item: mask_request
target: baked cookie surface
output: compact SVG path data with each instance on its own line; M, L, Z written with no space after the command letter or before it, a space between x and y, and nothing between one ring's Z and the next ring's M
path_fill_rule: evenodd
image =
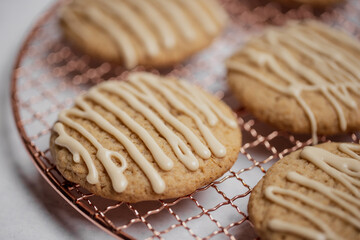
M360 145L345 143L327 143L314 146L310 146L292 153L280 160L271 167L263 178L252 191L248 207L249 217L261 239L350 239L360 239Z
M128 81L108 81L91 88L86 94L77 98L74 107L63 111L59 115L58 121L54 126L50 141L50 148L58 169L66 179L79 184L90 191L103 197L121 201L134 202L159 199L173 198L189 194L198 188L218 178L231 168L237 158L241 143L241 134L234 114L228 106L204 91L183 81L161 77L147 73L133 73L128 76Z
M227 20L227 15L220 5L216 0L150 0L146 1L140 0L73 0L62 8L60 12L60 21L65 37L77 47L87 54L107 60L124 64L126 68L132 68L138 65L157 67L165 67L181 61L209 45L216 36L220 34Z
M336 30L316 21L311 20L303 22L293 22L284 27L268 29L262 36L252 39L238 52L227 61L228 75L228 82L232 91L245 107L259 119L275 126L280 129L296 133L312 133L314 142L318 141L316 133L328 135L359 130L360 126L360 45L358 41L340 31Z

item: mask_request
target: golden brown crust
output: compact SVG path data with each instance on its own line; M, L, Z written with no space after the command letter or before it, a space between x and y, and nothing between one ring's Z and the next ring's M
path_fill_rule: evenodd
M66 132L71 136L78 140L90 153L95 162L97 170L99 171L100 182L97 184L90 184L85 180L88 173L86 166L83 161L76 163L72 160L72 155L66 148L55 145L55 140L58 135L55 131L51 135L50 146L52 155L56 161L57 167L66 179L79 184L90 191L106 198L129 202L173 198L183 196L189 194L198 188L213 181L218 178L231 168L237 158L241 143L241 134L239 128L233 129L229 127L219 120L217 125L212 127L204 120L204 116L191 104L175 92L174 95L178 97L186 106L200 116L213 133L216 138L226 147L227 153L224 158L217 158L212 155L210 159L204 160L194 153L200 164L199 169L193 172L188 170L177 158L167 142L152 125L148 120L143 117L140 113L133 110L124 100L111 94L107 94L108 98L148 131L160 147L174 162L174 168L167 172L162 170L158 167L149 151L139 137L133 133L112 114L95 104L90 102L94 109L114 125L118 129L130 139L151 164L160 174L166 185L166 191L162 194L156 194L153 190L148 179L137 165L128 154L124 147L109 134L101 130L93 123L83 119L74 119L94 135L101 144L108 149L116 151L125 156L128 166L124 173L129 183L125 191L121 193L114 191L111 181L100 162L96 157L96 152L94 147L83 137L76 131L70 128L66 127ZM205 143L199 131L192 120L186 115L173 109L171 113L179 120L191 129L200 140ZM235 120L234 114L228 106L209 94L205 93L208 99L222 111L226 116ZM170 107L166 101L159 93L156 97L170 109ZM186 142L181 134L173 129L170 125L166 125L171 129L182 139Z
M304 110L293 97L287 96L278 92L273 90L252 78L230 70L228 74L228 81L230 88L240 102L257 118L274 126L279 129L295 133L306 134L312 133L309 120ZM340 128L339 119L332 105L318 92L306 92L302 94L305 101L313 110L317 123L318 128L317 133L327 135L337 134L343 132ZM342 105L348 124L346 132L350 132L357 131L360 127L360 110L354 110ZM351 96L355 99L358 106L360 106L360 97L351 92Z
M124 53L117 45L114 37L109 35L102 27L103 23L98 22L90 18L85 14L87 4L104 12L109 16L111 16L101 2L96 0L76 0L64 7L60 12L60 24L65 37L77 48L91 56L105 60L127 65ZM210 34L206 32L198 21L190 14L186 12L186 16L190 21L192 26L196 28L194 40L185 39L184 36L178 32L177 27L171 20L165 20L169 23L170 27L175 33L176 44L169 48L165 47L161 41L162 37L155 34L158 34L154 27L147 23L150 21L144 16L137 12L153 34L154 32L161 49L158 54L151 56L146 52L144 45L134 33L132 29L125 24L121 19L117 19L116 23L120 25L123 31L123 35L127 35L130 39L129 43L134 45L135 50L138 61L136 65L142 65L148 67L167 67L184 60L190 56L210 45L214 38L220 34L225 24L224 20L218 20L219 22L213 24L217 28L216 32ZM158 1L150 1L156 8L160 8L155 3ZM163 12L166 8L160 11L163 16L167 16ZM175 0L170 0L173 2L179 5ZM129 68L135 67L133 66L126 66ZM183 9L183 13L188 11ZM68 14L72 18L66 17ZM183 8L178 6L179 10ZM135 12L139 11L134 8ZM130 45L126 47L130 49ZM202 4L202 1L197 1ZM220 4L218 7L221 8Z
M311 133L312 131L310 119L304 108L295 97L291 94L286 94L273 88L251 75L230 67L228 67L228 83L232 91L236 97L245 107L259 119L272 125L282 130L298 133ZM351 108L342 102L338 97L334 97L334 101L338 103L342 112L339 114L336 110L333 103L329 99L322 91L320 84L317 90L301 90L300 97L310 109L314 117L317 128L317 133L326 135L337 134L343 132L351 132L360 129L360 96L354 92L355 90L351 88L347 89L350 97L356 104L356 108ZM261 49L271 55L275 52L280 52L280 49L276 50L276 45L273 50L270 43L267 47L268 50L263 50L263 44L267 41L264 36L252 39L242 50L230 57L229 62L234 61L244 66L248 66L256 70L256 72L262 75L262 79L277 87L290 86L276 73L265 64L261 65L253 62L247 56L245 52L250 49ZM329 63L334 64L336 55L345 55L345 50L348 46L340 44L345 34L322 25L328 31L332 31L339 35L336 44L344 49L332 49L333 57L325 56L319 53L315 56L322 60L314 64L305 51L310 49L304 48L304 52L300 54L284 43L282 47L294 55L298 65L304 64L308 70L303 70L322 75L317 68L325 68ZM277 57L273 58L286 73L294 79L299 79L301 85L304 78L289 68L289 66ZM266 32L270 35L271 31L277 32L282 39L290 38L286 35L291 31L294 31L302 23L299 23L279 29L273 29ZM342 129L339 115L343 115L347 125L346 129ZM347 77L342 77L337 80L336 84L341 85L343 80L351 82ZM304 26L308 27L309 31L313 28L313 22L304 22ZM357 75L356 80L356 89L358 89L360 80ZM303 87L298 85L295 88L299 90ZM340 66L343 72L345 68ZM291 93L290 88L286 90ZM317 42L314 38L312 41ZM296 43L301 47L300 43ZM331 91L328 95L332 95Z
M307 188L286 180L286 173L293 171L324 184L329 187L348 193L350 192L340 183L323 171L308 161L300 158L300 152L303 150L299 150L290 154L277 162L268 170L266 174L255 187L251 194L248 207L249 217L255 228L258 235L265 240L297 240L302 238L291 234L282 233L270 230L268 226L269 221L273 219L279 219L294 224L308 227L313 230L314 224L298 214L271 201L264 195L265 189L270 186L275 186L300 192L306 196L319 202L329 206L335 206L333 202L323 195ZM299 209L308 210L319 219L323 221L337 234L345 239L360 239L360 230L340 218L311 207L290 197L285 199L297 205ZM325 143L315 146L324 149L339 156L350 157L338 150L339 143Z

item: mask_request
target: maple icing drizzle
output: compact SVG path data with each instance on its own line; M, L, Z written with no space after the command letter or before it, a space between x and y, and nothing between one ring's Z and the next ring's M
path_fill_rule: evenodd
M175 48L179 42L196 40L197 35L202 32L209 36L214 36L224 24L227 19L226 13L216 1L212 0L152 0L148 1L134 0L99 0L79 1L73 2L69 8L62 12L62 18L69 28L76 34L87 36L86 30L77 23L83 18L90 20L94 25L105 33L115 42L127 68L133 68L139 63L139 55L138 48L142 45L147 56L155 56L160 54L162 48L169 49ZM134 42L138 42L137 46Z
M319 91L333 107L338 117L340 125L340 129L344 132L347 128L347 121L340 103L351 109L356 110L358 106L356 102L349 93L360 95L360 70L357 57L360 53L360 44L350 37L343 33L332 29L322 24L312 21L307 21L301 24L297 23L293 23L283 29L274 29L267 30L261 38L255 39L238 54L227 62L228 69L238 71L250 76L271 88L286 95L294 97L305 112L310 122L314 144L317 144L317 125L315 116L310 107L305 101L301 95L305 91ZM266 67L273 76L268 76L261 73L257 67ZM283 80L287 85L279 84L272 80L277 78ZM250 62L244 63L245 58Z
M115 116L119 120L133 133L137 135L148 149L158 166L165 171L171 170L174 165L173 161L168 157L148 131L108 98L104 92L119 97L124 101L135 111L142 115L158 132L168 143L175 155L184 166L191 171L196 171L199 167L199 163L192 150L201 158L206 159L211 158L211 153L216 157L223 158L226 154L226 149L216 138L199 116L188 108L174 93L175 92L188 101L203 115L210 126L215 126L220 119L224 124L231 128L237 128L237 123L223 114L200 90L183 81L177 82L170 80L163 80L159 77L148 73L133 73L128 76L129 82L119 82L111 81L103 83L94 88L90 89L88 93L76 99L76 108L65 110L59 114L59 120L54 127L54 131L59 134L54 143L67 149L72 153L74 162L79 162L81 157L84 161L89 171L87 181L93 185L99 182L98 175L94 162L89 153L82 144L66 132L64 126L75 130L96 148L96 157L103 165L111 180L115 191L121 192L126 189L127 181L123 173L127 167L126 160L120 153L107 149L84 127L73 118L80 118L90 121L102 130L113 136L126 150L131 158L141 169L149 180L153 189L157 193L163 193L166 187L164 182L157 171L137 148L134 143L110 122L95 110L88 101L93 102ZM207 145L206 145L194 134L192 130L175 117L169 110L156 96L155 91L163 97L172 108L189 117L194 122ZM168 126L172 127L184 137L184 141ZM120 164L119 167L113 160Z
M342 239L326 223L307 210L306 210L280 196L287 196L296 199L304 204L342 219L359 230L360 230L360 157L355 151L360 152L360 145L348 144L343 143L339 145L338 149L350 157L342 157L320 148L307 146L303 149L300 155L300 158L307 160L325 172L335 180L343 185L350 193L343 192L339 190L329 187L322 183L304 176L296 172L288 172L285 178L289 181L312 190L330 199L335 204L329 205L323 204L297 191L286 189L276 186L270 186L265 189L265 197L273 202L298 214L311 222L316 229L306 227L298 225L278 219L273 219L269 221L268 226L271 230L290 233L308 239L324 240L327 239Z

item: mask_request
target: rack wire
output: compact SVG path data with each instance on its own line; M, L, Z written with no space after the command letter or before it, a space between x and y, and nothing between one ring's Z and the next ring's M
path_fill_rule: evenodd
M121 239L211 239L255 239L256 235L247 217L247 202L252 189L274 162L289 153L312 143L311 138L307 135L294 135L276 130L265 124L259 122L233 99L226 88L226 72L223 62L250 37L259 34L267 25L281 25L290 19L316 18L329 24L338 26L360 39L360 2L356 0L348 1L344 4L318 11L308 6L300 6L290 9L269 1L247 0L221 0L232 21L221 37L216 40L212 46L183 63L166 70L162 70L161 73L184 78L214 93L225 100L238 113L238 122L241 127L243 136L243 145L238 159L234 166L221 178L187 196L174 199L145 202L133 204L107 200L90 193L79 186L64 179L55 167L54 162L49 151L49 139L52 125L56 120L59 111L72 105L74 97L80 94L93 85L107 79L116 78L123 78L129 73L120 66L106 62L97 62L89 57L78 52L62 39L56 10L64 1L57 2L41 17L30 32L19 53L13 72L11 88L11 99L15 122L25 147L42 176L67 202L89 220L112 235ZM330 137L320 136L320 142L337 141L359 142L359 132ZM139 67L131 71L144 70ZM153 68L152 72L159 73Z

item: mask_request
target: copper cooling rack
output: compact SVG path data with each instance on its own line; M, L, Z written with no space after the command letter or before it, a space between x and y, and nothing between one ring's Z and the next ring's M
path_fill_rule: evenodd
M337 25L360 39L360 1L355 0L324 10L314 10L306 6L288 9L268 1L244 0L221 0L231 17L231 23L221 37L209 48L183 63L161 73L183 77L220 96L236 110L243 135L243 146L238 160L229 172L216 181L199 189L190 195L174 199L133 204L106 200L92 194L78 186L65 180L56 169L49 151L49 138L52 124L56 121L59 110L72 105L74 96L78 95L93 85L106 79L115 78L123 78L128 72L119 66L104 62L99 63L73 50L62 38L57 23L58 19L56 10L62 2L58 2L41 17L29 34L19 54L13 73L11 88L12 106L16 124L25 146L41 174L58 193L89 220L116 237L126 239L240 239L255 239L256 235L247 217L247 204L250 192L269 167L278 159L289 153L312 143L309 136L292 135L288 133L278 131L257 121L232 99L226 88L224 60L250 37L260 33L268 25L281 25L290 19L316 18L331 25ZM345 135L330 137L320 137L320 142L331 141L346 141L359 142L360 133L354 133ZM138 68L133 71L143 70Z

